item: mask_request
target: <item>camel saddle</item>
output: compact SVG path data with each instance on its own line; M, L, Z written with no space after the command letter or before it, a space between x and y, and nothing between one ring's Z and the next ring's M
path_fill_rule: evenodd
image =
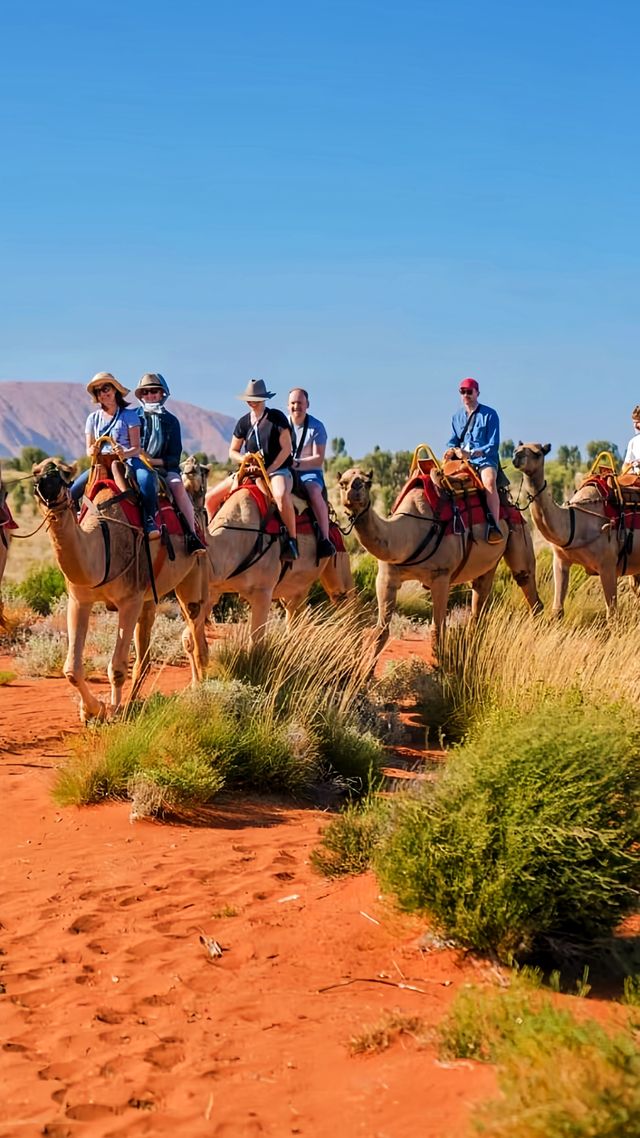
M452 495L456 498L465 496L471 493L485 490L478 474L468 462L458 459L450 459L444 461L439 469L433 463L429 472L432 481L437 490Z
M280 533L281 523L279 516L276 512L273 500L268 497L260 486L250 478L246 477L240 484L231 490L230 497L241 489L249 492L258 507L264 527L264 532L275 535ZM306 534L315 535L315 529L314 518L309 503L293 495L293 500L296 513L296 535ZM330 538L336 548L336 552L346 552L342 534L335 522L331 521L329 528Z

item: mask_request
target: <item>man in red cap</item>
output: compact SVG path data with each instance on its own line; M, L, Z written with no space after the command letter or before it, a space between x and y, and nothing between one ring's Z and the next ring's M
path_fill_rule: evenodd
M499 452L500 434L499 419L495 410L479 402L479 384L474 378L465 378L460 382L459 389L462 405L452 418L452 434L445 457L466 458L477 471L486 490L488 517L487 540L493 544L504 540L498 524L500 506L497 485L497 474L499 466Z

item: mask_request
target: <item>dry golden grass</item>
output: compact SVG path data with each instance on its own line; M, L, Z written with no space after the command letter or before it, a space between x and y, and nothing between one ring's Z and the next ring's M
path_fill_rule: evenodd
M46 530L43 525L33 536L24 539L13 537L9 551L3 581L10 585L19 583L25 578L31 569L55 564L55 559ZM21 511L14 514L19 527L18 533L30 533L40 525L42 517L35 504L26 504Z

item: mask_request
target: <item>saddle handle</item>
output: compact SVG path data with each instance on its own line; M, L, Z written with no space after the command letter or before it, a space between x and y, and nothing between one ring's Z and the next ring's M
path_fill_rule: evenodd
M431 463L440 474L441 472L441 466L438 459L430 445L425 443L420 443L414 450L410 467L409 478L417 471L424 473L428 472L423 470L420 463L425 462ZM420 452L424 452L426 457L420 458Z
M273 498L273 494L270 479L263 460L260 454L254 453L246 453L242 459L237 474L237 484L239 487L244 479L250 479L254 480L258 476L264 481L269 497ZM254 471L249 472L249 467L257 467L260 473L256 476Z

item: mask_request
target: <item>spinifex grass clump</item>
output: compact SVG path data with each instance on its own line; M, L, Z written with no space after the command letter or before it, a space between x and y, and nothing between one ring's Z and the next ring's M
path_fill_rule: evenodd
M640 1054L630 1032L620 1031L610 1035L592 1020L578 1021L543 992L528 992L518 983L508 990L465 989L459 993L440 1032L440 1051L445 1059L478 1059L497 1063L501 1098L482 1106L475 1120L478 1131L496 1138L636 1138L640 1133Z
M469 743L453 753L434 784L426 784L421 794L399 801L394 824L376 858L383 885L394 891L404 909L429 911L448 934L479 951L494 951L503 959L530 949L543 941L589 941L611 933L622 917L635 907L640 880L640 740L633 709L619 705L588 706L568 699L546 702L526 716L497 711L488 717Z
M296 626L299 644L282 630L271 635L266 643L252 649L230 648L218 670L225 678L213 679L171 698L155 696L148 700L139 713L87 733L78 740L73 755L58 775L54 797L62 803L94 802L109 795L125 797L133 776L140 775L163 790L163 802L210 802L223 787L292 792L305 790L331 773L343 776L358 793L365 789L381 760L382 749L375 739L362 730L350 706L357 693L348 666L356 651L347 634L359 632L346 616L333 622L308 616ZM333 683L323 654L332 651ZM363 666L356 673L363 679Z
M303 725L317 740L319 756L328 775L338 775L351 781L354 791L366 790L372 774L381 766L382 747L362 722L372 663L371 653L365 647L366 635L361 614L356 606L345 606L338 612L319 608L303 614L286 630L282 627L272 628L258 645L249 648L246 643L230 640L224 643L212 665L212 674L220 678L246 681L260 689L264 714L271 719L292 718Z

